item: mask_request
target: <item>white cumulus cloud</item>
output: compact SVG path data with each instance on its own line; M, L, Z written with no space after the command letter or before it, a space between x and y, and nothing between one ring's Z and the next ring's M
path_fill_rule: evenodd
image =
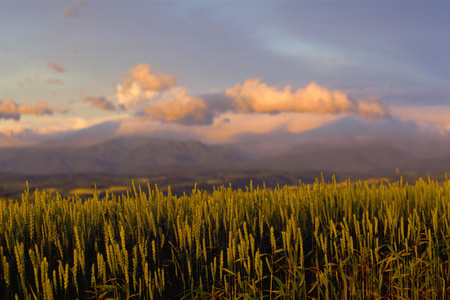
M127 109L130 108L138 108L141 104L152 100L158 97L162 91L172 88L175 84L175 77L170 75L166 75L159 71L156 67L145 64L140 64L130 70L130 74L124 78L124 82L123 85L117 85L116 90L116 96L119 105Z

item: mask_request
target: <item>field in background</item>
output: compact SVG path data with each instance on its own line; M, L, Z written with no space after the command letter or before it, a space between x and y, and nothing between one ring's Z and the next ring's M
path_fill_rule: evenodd
M147 185L148 182L152 186L157 185L160 190L166 190L170 186L172 193L181 196L184 192L189 195L194 186L212 192L214 187L227 186L231 185L235 188L245 188L251 180L257 185L265 184L269 188L274 188L278 185L282 186L287 185L298 185L299 180L308 183L312 183L317 177L321 175L320 172L277 172L265 170L230 171L217 170L219 171L190 171L170 173L155 173L131 175L127 176L122 175L100 174L91 173L87 174L30 175L6 174L0 174L0 197L20 198L26 187L25 183L29 181L30 189L34 191L36 189L50 191L57 191L63 196L71 196L75 195L84 196L92 195L92 191L95 185L102 196L106 190L113 191L118 194L123 191L132 190L132 181L140 185ZM330 173L324 173L325 179L330 180L333 175ZM120 192L117 188L121 188Z
M106 190L119 194L132 189L132 180L137 184L145 185L149 182L152 187L156 185L162 190L167 190L169 184L173 194L181 195L190 193L194 186L211 192L222 185L227 186L231 185L235 189L244 189L252 180L255 186L264 184L267 188L272 189L278 186L297 186L300 181L304 183L313 183L317 177L324 176L325 181L330 181L334 173L326 172L311 171L295 172L253 169L249 170L243 170L192 171L165 173L158 172L145 174L127 175L97 174L93 173L83 174L32 175L0 173L0 198L11 198L20 199L22 194L26 187L25 183L29 182L30 190L40 189L49 192L57 192L64 197L77 195L82 197L91 195L95 185L100 195L104 195ZM401 177L404 183L414 184L420 178L419 174L412 173L408 174L391 175L382 177L376 174L341 173L335 176L337 182L344 182L348 179L354 181L365 180L371 183L378 184L382 181L399 181ZM445 182L445 176L439 173L430 175L430 178L441 183ZM428 174L422 174L423 178L427 178Z
M270 189L250 183L245 189L219 187L210 192L194 187L189 193L177 196L169 189L164 191L149 185L132 186L126 194L105 192L103 197L95 188L90 196L64 198L58 193L41 191L31 192L27 189L20 200L4 200L0 202L0 298L41 299L109 298L170 299L291 298L360 299L375 298L442 299L450 296L450 181L419 180L413 184L375 180L373 184L347 181L341 183L323 178L312 182Z

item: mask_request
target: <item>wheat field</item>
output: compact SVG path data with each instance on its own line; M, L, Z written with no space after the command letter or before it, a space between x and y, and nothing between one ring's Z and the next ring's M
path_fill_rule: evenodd
M6 299L288 299L443 299L450 296L450 181L439 183L430 179L408 184L401 181L376 185L365 182L328 182L318 179L313 185L300 183L295 187L279 187L267 190L264 186L253 187L251 181L245 190L222 186L209 193L195 187L189 195L175 196L169 190L161 191L149 184L144 190L134 185L128 193L100 195L95 188L87 198L74 197L62 198L58 193L26 189L21 199L1 200L0 208L0 298Z

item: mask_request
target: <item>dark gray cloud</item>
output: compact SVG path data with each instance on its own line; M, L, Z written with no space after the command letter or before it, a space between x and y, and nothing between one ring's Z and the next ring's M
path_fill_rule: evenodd
M16 120L16 121L20 120L20 115L19 113L15 113L1 112L0 110L0 119L9 119Z

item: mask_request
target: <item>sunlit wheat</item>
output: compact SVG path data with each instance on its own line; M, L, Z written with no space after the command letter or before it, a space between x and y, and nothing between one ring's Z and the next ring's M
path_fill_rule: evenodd
M76 197L64 199L58 194L53 195L37 190L32 194L26 189L20 201L0 201L0 299L61 299L92 298L187 299L287 298L294 299L320 298L329 299L378 299L382 298L443 299L450 296L450 182L439 183L429 179L417 181L414 185L384 182L377 186L362 182L327 183L319 179L313 184L300 184L296 187L280 187L270 190L264 186L255 188L251 182L245 190L235 190L230 187L216 188L211 194L194 187L190 195L176 196L169 190L163 192L148 185L146 193L133 184L131 190L122 195L106 193L102 198L94 187L91 198L83 199Z

